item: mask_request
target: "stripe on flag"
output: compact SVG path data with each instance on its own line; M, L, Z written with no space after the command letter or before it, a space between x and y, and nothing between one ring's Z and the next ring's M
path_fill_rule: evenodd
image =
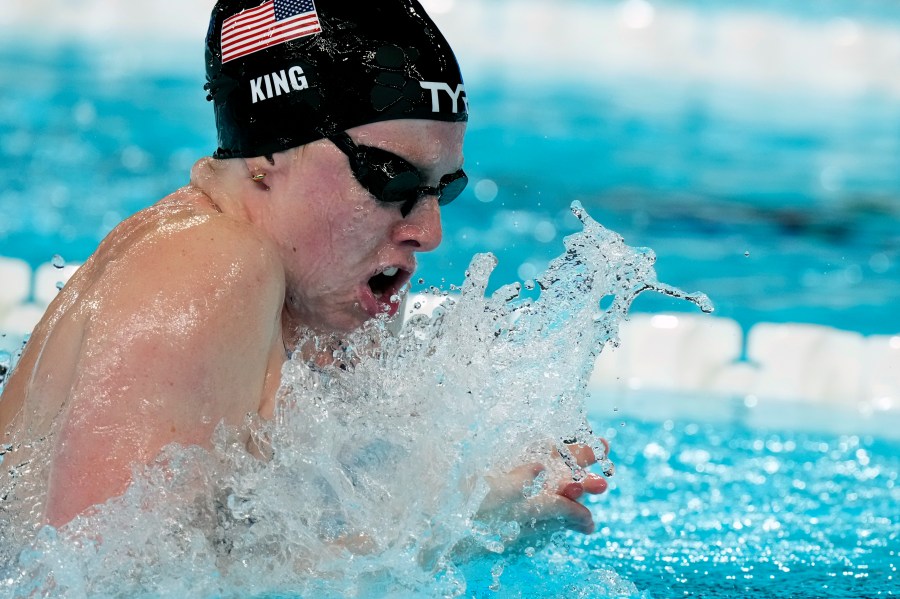
M321 32L318 16L313 0L269 0L256 8L248 9L230 17L223 22L221 37L222 63L224 63L285 42Z

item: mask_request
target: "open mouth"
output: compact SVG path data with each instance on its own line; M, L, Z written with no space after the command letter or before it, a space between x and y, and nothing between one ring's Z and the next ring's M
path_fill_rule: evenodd
M400 300L399 295L402 288L409 279L412 273L397 266L391 266L383 269L369 278L367 283L375 303L366 309L373 317L382 314L393 316L399 308Z
M398 276L401 271L396 267L389 267L373 276L369 279L368 284L373 293L376 298L380 298L393 289Z

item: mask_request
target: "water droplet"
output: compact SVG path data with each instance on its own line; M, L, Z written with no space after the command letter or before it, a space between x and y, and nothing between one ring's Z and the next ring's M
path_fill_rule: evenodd
M4 350L0 350L0 389L4 381L11 368L12 361L12 357L10 353Z
M505 569L506 565L505 561L502 560L492 566L491 571L492 583L489 588L495 592L500 591L501 587L501 578Z
M419 278L418 280L418 284L421 285L423 285L425 283L425 279L423 278Z
M415 310L416 309L417 310L422 308L422 303L420 302L415 302L413 306Z
M55 285L56 289L59 291L60 291L64 288L65 284L65 282L61 281L57 281Z
M60 254L55 254L51 259L51 263L54 268L60 269L64 268L66 264L65 260Z
M587 473L582 467L576 467L572 472L572 480L575 482L580 482L584 480L587 474Z
M608 460L603 460L600 464L601 472L607 477L612 477L615 473L615 466L612 461Z
M534 497L541 493L547 480L548 475L546 471L542 471L535 477L531 483L526 483L523 487L523 497L528 498Z
M749 251L745 251L744 254L745 257L749 257L750 256L750 252Z
M536 549L530 546L525 548L524 553L527 557L531 558L532 556L533 558L536 553Z
M533 280L529 279L524 282L524 286L526 290L533 290L535 286L535 282Z

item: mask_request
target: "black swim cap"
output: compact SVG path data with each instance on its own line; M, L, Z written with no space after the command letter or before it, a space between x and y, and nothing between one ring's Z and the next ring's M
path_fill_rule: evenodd
M395 119L425 119L456 122L467 120L467 101L459 67L450 46L417 0L219 0L213 10L206 45L206 59L208 99L214 101L219 147L213 156L222 158L262 156L295 147L359 125Z

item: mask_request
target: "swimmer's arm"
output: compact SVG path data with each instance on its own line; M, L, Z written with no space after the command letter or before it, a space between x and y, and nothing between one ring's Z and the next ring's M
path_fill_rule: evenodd
M132 466L151 462L168 443L208 445L215 427L224 419L227 424L239 425L247 413L258 410L270 351L280 332L278 321L283 300L283 271L274 256L259 240L235 224L211 226L202 225L169 234L169 239L143 241L110 266L96 290L96 307L85 337L76 380L53 450L45 520L54 525L61 525L86 509L124 491L130 481Z

